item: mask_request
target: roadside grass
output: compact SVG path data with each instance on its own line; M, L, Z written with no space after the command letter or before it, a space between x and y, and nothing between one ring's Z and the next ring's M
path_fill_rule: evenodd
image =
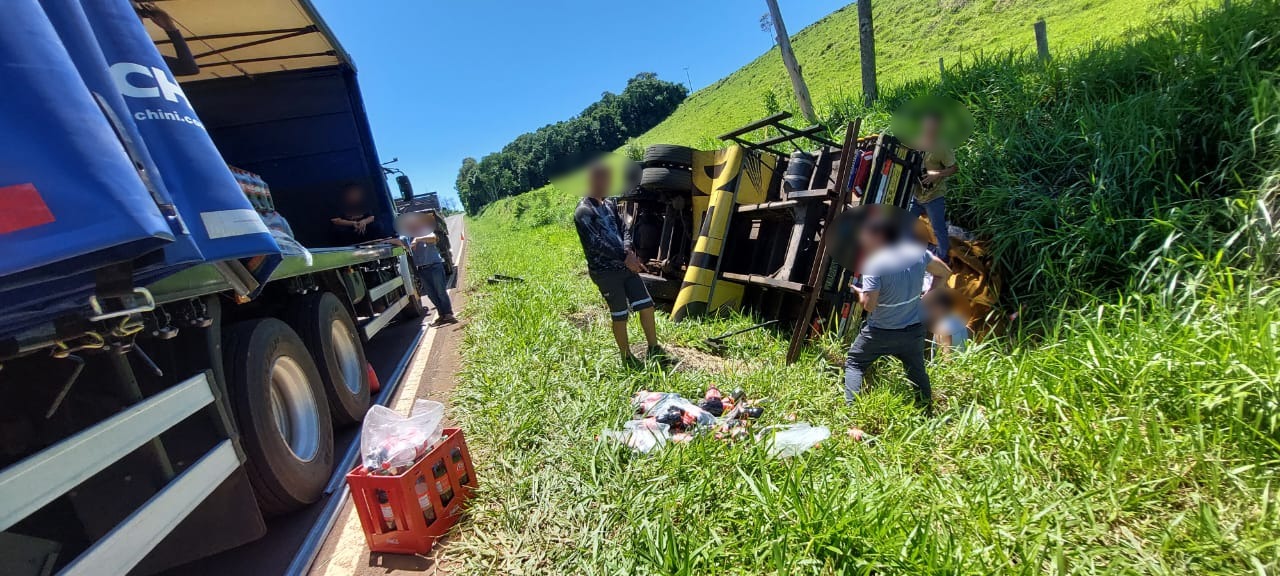
M1035 53L1033 22L1044 18L1053 55L1060 56L1098 42L1128 38L1138 30L1167 17L1187 17L1193 9L1221 5L1220 0L1058 0L1051 2L1026 0L879 0L874 4L878 75L880 90L920 79L938 80L938 60L941 56L949 69L980 56L1000 55L1012 51L1022 54ZM788 78L776 46L739 70L692 94L669 118L636 140L644 144L659 143L718 146L713 137L783 108L797 112ZM853 3L794 34L792 42L819 115L827 119L847 102L861 99L860 54L856 7ZM759 42L764 35L743 33L750 41Z
M1208 282L1195 308L1168 307L1150 298L1131 298L1066 312L1035 340L993 340L962 356L930 366L942 410L934 420L915 414L898 367L884 364L870 391L851 409L841 403L840 376L822 346L813 346L795 366L782 366L786 335L759 331L732 339L725 371L622 371L604 321L579 328L569 315L599 305L572 228L559 224L524 225L520 219L496 212L470 223L472 290L463 382L453 399L475 452L482 489L471 509L466 536L454 546L468 572L518 574L1152 573L1263 573L1280 569L1280 517L1274 492L1279 454L1276 417L1280 372L1280 300L1273 284L1224 294ZM791 461L770 460L759 443L725 444L706 437L644 458L595 439L602 429L619 427L629 414L628 396L642 388L696 395L713 382L724 390L742 386L752 397L768 399L763 425L800 420L833 428L833 439ZM743 317L674 324L660 313L661 338L676 347L699 348L701 339L752 321ZM874 444L855 443L842 434L852 424L875 436ZM549 210L567 214L569 199L548 190ZM483 284L494 273L523 277L524 283ZM1252 283L1247 273L1233 273L1236 288Z

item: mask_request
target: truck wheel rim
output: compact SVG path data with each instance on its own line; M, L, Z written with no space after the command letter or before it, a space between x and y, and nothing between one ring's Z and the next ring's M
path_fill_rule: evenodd
M360 394L363 382L362 372L363 368L360 364L354 336L344 323L335 318L331 324L331 342L345 387L353 394Z
M272 365L270 389L270 404L275 425L289 450L301 461L308 462L314 458L319 449L319 424L318 407L305 373L296 361L288 357L278 357Z

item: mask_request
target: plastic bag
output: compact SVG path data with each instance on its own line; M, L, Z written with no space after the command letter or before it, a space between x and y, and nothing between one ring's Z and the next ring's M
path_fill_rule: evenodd
M602 438L613 440L622 444L637 452L647 453L655 449L664 446L670 437L669 426L665 424L655 423L644 420L631 420L624 423L623 430L603 430Z
M792 425L770 427L763 430L757 435L757 439L764 439L772 433L772 438L767 438L769 456L776 458L784 458L794 456L804 452L830 437L830 430L824 426L812 427L807 423L802 422Z
M669 412L672 408L676 408L683 412L686 417L682 425L689 428L694 425L709 426L716 424L716 417L678 394L642 391L633 398L633 405L647 417L661 417Z
M380 405L372 406L366 415L362 426L361 443L362 461L368 473L380 475L398 475L437 445L442 437L444 410L443 403L418 398L409 417L403 416L394 410Z

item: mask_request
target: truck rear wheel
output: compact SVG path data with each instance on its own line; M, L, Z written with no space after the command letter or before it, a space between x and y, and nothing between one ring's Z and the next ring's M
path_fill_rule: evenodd
M333 467L333 434L329 410L325 409L320 374L302 341L288 325L274 317L238 323L226 331L223 354L230 401L248 458L246 468L263 514L276 515L295 510L318 500Z
M302 339L317 367L335 426L343 426L361 421L369 408L370 398L370 384L366 367L366 358L356 325L339 298L330 291L306 296L294 302L288 313L288 322Z

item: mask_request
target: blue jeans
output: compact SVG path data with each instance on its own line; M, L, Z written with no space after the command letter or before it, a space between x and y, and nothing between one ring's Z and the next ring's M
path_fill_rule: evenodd
M418 268L417 272L424 292L432 304L436 307L439 317L453 316L453 311L451 301L447 291L445 268L443 262Z
M915 217L926 214L937 239L937 245L934 252L936 256L945 262L948 258L949 250L949 238L945 213L945 196L943 196L922 204L917 202L913 197L910 208L910 213Z

